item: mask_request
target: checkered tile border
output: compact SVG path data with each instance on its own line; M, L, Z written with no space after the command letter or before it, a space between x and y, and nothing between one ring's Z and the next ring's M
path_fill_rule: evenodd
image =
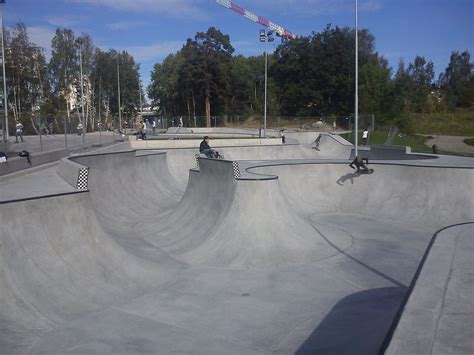
M239 165L237 161L233 161L232 164L233 168L234 178L236 178L236 179L241 177L241 175Z
M83 168L82 167L79 171L77 185L77 189L80 190L87 190L88 188L88 176L89 168L87 167Z
M199 170L200 168L199 159L200 155L199 154L195 154L196 164L196 169Z

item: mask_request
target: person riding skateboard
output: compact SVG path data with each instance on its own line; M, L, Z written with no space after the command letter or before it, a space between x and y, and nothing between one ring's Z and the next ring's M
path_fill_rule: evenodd
M367 158L363 158L359 155L357 155L353 161L349 164L350 167L354 169L357 169L357 173L369 173L370 171L367 166L365 164L369 163ZM365 163L364 165L364 160L365 162Z

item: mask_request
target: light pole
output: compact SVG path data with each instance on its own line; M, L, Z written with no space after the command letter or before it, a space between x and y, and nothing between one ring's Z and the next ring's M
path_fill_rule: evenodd
M77 41L79 45L80 67L80 75L81 95L81 103L82 109L81 107L82 117L81 121L82 123L82 129L83 143L83 147L85 147L85 140L86 124L85 119L84 102L83 81L83 76L82 55L82 40L81 38L77 40Z
M4 120L2 126L3 131L2 136L4 151L6 154L7 147L6 147L9 136L8 123L8 96L6 88L6 82L5 59L4 42L3 19L3 5L4 1L2 1L0 5L1 12L0 17L0 33L2 45L1 47L2 53L2 57L3 79L3 98Z
M121 133L122 123L121 114L121 110L120 85L120 80L119 61L119 57L117 60L117 75L118 93L118 104L119 122L119 133Z
M143 110L142 93L142 82L140 78L139 80L139 95L140 101L139 99L140 105L140 120L144 119L143 118Z
M355 146L355 154L357 157L358 153L358 0L355 0L355 142L354 140Z
M264 126L263 137L266 137L267 125L266 123L267 119L267 77L268 59L268 55L267 50L268 46L268 42L274 42L273 31L267 31L264 29L260 29L259 34L260 42L265 42L265 48L264 55L265 59L264 90Z

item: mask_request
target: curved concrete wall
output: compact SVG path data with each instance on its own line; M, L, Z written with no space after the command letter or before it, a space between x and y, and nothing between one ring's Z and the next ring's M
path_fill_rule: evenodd
M311 209L317 213L334 212L334 211L387 218L412 223L430 223L434 226L441 226L474 220L474 169L458 169L438 167L426 167L383 165L371 164L375 171L373 174L356 176L346 164L300 164L258 168L250 170L260 173L266 173L278 176L282 187L281 191L297 209Z

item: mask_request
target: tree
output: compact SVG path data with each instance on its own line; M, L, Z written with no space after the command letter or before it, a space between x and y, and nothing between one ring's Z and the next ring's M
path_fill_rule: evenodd
M282 110L284 115L322 115L337 114L346 115L353 112L354 102L353 98L355 77L354 47L355 31L348 28L332 28L329 24L322 33L313 33L307 37L302 37L285 43L279 46L275 53L275 63L269 72L277 85ZM386 77L387 65L374 51L374 37L366 30L361 30L359 34L359 55L361 68L368 62L371 68L380 70L380 75ZM367 86L370 81L367 77ZM370 70L368 66L366 72ZM367 95L370 90L366 90Z
M77 79L79 71L78 68L78 56L74 32L70 29L61 29L57 28L51 43L51 59L49 65L50 81L54 96L61 96L65 99L68 121L70 121L70 113L72 105L76 105L77 101L73 94L74 83Z
M393 97L393 87L391 79L391 69L389 68L387 60L377 55L379 54L373 54L366 62L362 64L359 70L359 100L361 112L377 115L379 117L388 116L392 113Z
M211 26L205 33L201 32L197 33L193 41L187 41L188 49L196 51L196 67L194 73L194 81L202 85L204 93L205 106L206 126L210 128L211 124L210 118L211 112L211 98L217 106L219 103L219 94L224 97L228 94L229 86L228 76L232 55L234 50L230 43L230 39L228 35L224 35L218 30Z
M47 79L46 62L43 50L29 40L27 29L23 23L19 22L10 32L6 31L5 35L6 39L6 67L9 92L7 93L8 105L13 111L14 116L16 120L22 120L23 114L34 111L39 111L41 106L46 98L46 93L48 90Z
M414 61L415 62L409 64L408 68L407 73L412 79L414 84L414 94L412 98L413 109L417 112L422 112L429 111L429 103L428 99L432 88L432 84L434 76L434 66L432 62L427 60L423 57L417 56Z
M455 51L451 53L450 62L444 72L440 75L439 84L443 92L445 100L448 106L452 108L457 106L464 107L474 106L474 65L470 60L470 54L467 50L461 53Z

